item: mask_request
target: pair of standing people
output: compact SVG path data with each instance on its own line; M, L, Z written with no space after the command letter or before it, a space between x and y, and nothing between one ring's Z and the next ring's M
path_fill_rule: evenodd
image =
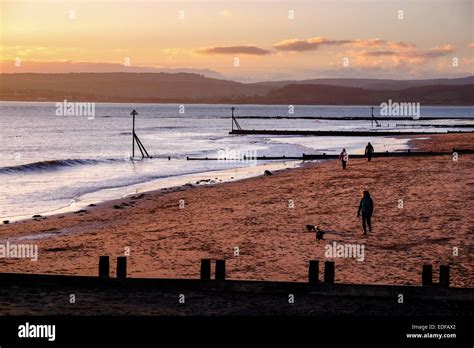
M348 153L347 154L345 147L340 154L339 157L340 162L341 160L343 170L345 170L347 165L348 159L349 158ZM374 149L371 143L369 141L365 149L365 154L367 157L368 161L371 161L372 157L373 152L374 154Z

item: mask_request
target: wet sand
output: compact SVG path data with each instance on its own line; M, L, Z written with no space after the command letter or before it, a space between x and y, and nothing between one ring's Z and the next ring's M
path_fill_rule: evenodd
M128 271L131 277L198 278L201 258L227 259L227 272L230 279L307 281L307 262L312 259L325 261L325 246L333 242L363 244L365 248L364 262L346 258L330 259L336 263L336 282L380 284L420 284L422 263L431 263L434 267L434 281L440 264L451 264L451 285L462 287L474 287L473 263L474 201L474 155L460 155L458 161L453 161L451 156L404 158L376 158L370 163L363 159L350 159L347 170L343 171L337 161L307 164L300 168L284 170L272 175L213 185L197 185L146 193L88 208L86 212L48 217L40 221L23 221L0 226L0 240L18 243L36 243L39 248L39 260L35 262L25 259L0 259L1 272L18 272L96 275L99 255L108 255L113 259L129 250ZM450 151L454 148L474 148L474 136L470 134L451 134L410 141L413 147L428 151ZM372 233L364 237L356 213L362 189L371 191L375 206ZM313 224L331 232L326 234L324 241L317 242L314 234L306 231L305 224ZM239 248L239 256L234 256L235 247ZM399 199L403 199L403 208L399 208ZM458 248L458 255L453 255L453 248ZM184 208L180 208L180 200L184 200ZM292 200L294 208L288 207Z
M474 311L473 301L447 301L407 298L402 306L390 298L346 296L317 296L313 294L296 294L294 303L288 303L288 294L254 293L159 289L98 288L80 288L68 286L58 287L38 286L1 286L0 291L0 315L54 315L93 316L97 315L186 316L219 316L223 315L240 316L319 316L324 317L345 316L405 316L424 315L435 316L458 315L472 315ZM179 293L184 293L186 300L184 304L178 302ZM70 304L70 294L76 295L76 303Z

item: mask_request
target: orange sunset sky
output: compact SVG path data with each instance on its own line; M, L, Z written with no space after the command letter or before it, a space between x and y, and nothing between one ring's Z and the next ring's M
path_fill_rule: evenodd
M418 1L237 1L53 1L25 1L1 0L1 71L9 73L23 72L132 71L153 71L184 68L212 70L228 78L244 81L330 77L408 78L460 77L474 74L474 0Z

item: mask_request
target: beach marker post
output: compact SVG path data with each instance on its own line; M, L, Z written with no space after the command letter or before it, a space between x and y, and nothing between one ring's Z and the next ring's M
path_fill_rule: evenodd
M127 264L126 266L127 261L127 257L125 256L121 256L117 257L117 270L116 274L117 278L126 278L127 276Z
M371 107L371 116L372 120L371 122L371 126L372 128L375 120L375 122L377 127L380 127L381 126L378 122L373 113L374 107Z
M109 256L100 256L99 259L99 277L109 277L110 273L110 267Z
M215 277L216 280L225 280L226 275L225 264L225 260L216 260Z
M132 136L132 158L134 158L135 148L135 141L137 144L137 146L140 151L142 155L142 158L151 158L146 150L144 146L138 137L135 132L135 116L139 114L138 113L134 108L131 113L133 117Z
M234 113L235 107L231 107L231 119L232 123L231 127L232 127L231 129L233 132L234 128L234 122L238 130L242 130L241 126L240 125L234 116Z
M134 157L135 139L135 116L138 115L138 114L134 108L131 113L131 114L133 117L132 135L132 158Z
M200 280L210 280L211 278L211 260L209 259L201 259Z
M332 284L334 283L335 273L334 262L332 261L327 261L325 262L324 275L324 283Z
M450 269L449 265L442 265L440 266L439 279L439 283L440 287L446 289L449 287L450 279Z
M234 113L235 107L231 107L231 129L233 132L234 120Z
M432 265L429 265L427 264L422 266L422 286L431 286L432 284L432 269L433 271Z
M310 260L309 263L309 270L308 279L309 283L318 283L319 281L319 261L315 260Z

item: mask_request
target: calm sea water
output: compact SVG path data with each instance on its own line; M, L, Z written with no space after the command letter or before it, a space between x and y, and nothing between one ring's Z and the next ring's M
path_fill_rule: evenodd
M337 153L344 147L351 153L360 152L370 140L378 150L406 149L405 141L393 138L266 136L232 136L228 134L231 125L230 114L230 105L185 105L183 114L178 104L113 104L99 103L95 105L95 116L92 120L85 116L57 116L55 103L17 102L0 102L0 220L57 211L98 192L112 192L102 197L115 198L123 196L127 188L140 186L140 190L147 190L147 183L163 181L191 174L249 166L246 162L186 161L186 156L218 156L222 151L248 153L255 153L259 156L298 155L305 153ZM284 119L277 120L261 119L241 119L240 123L243 128L256 129L367 129L371 127L371 121L343 121ZM295 106L294 116L342 116L365 117L370 115L370 107L358 106ZM287 106L240 105L236 107L235 116L289 116ZM422 107L421 116L474 118L474 110L470 107ZM134 161L130 160L132 143L131 129L132 121L130 113L135 108L139 114L136 119L136 132L153 159ZM396 121L383 121L382 129L401 129L395 127ZM429 122L452 124L454 120L437 120Z

